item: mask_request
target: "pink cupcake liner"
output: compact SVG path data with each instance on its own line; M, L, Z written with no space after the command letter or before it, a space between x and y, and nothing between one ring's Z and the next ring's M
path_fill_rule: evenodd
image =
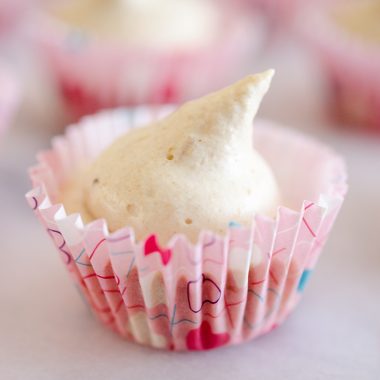
M273 29L277 29L280 27L289 27L292 21L297 9L302 6L302 1L298 0L248 0L253 8L259 10L264 13L267 17Z
M6 129L10 126L18 104L20 100L20 90L19 86L10 70L2 65L0 65L0 138L5 133Z
M77 125L69 127L65 135L54 139L52 149L38 154L39 164L29 170L33 188L25 197L36 216L53 241L76 286L101 322L128 340L153 347L174 350L204 350L242 342L266 333L282 323L298 302L340 208L346 191L345 169L342 160L327 148L299 134L260 120L255 126L255 147L271 165L279 182L283 197L292 208L279 207L276 220L259 215L253 216L252 225L245 227L232 223L223 237L210 231L201 231L197 244L191 244L184 235L174 235L166 247L160 247L154 233L142 241L136 241L132 227L126 227L109 234L105 220L100 219L84 225L79 214L67 215L62 204L57 204L57 197L63 184L81 166L89 163L118 136L133 128L162 117L170 111L171 107L141 108L110 111L82 119Z
M33 27L36 40L51 72L73 116L77 117L92 113L100 109L143 104L154 104L177 103L203 95L224 86L240 76L246 68L248 62L263 43L263 25L261 17L254 15L249 18L237 9L224 8L225 17L219 34L212 44L198 49L169 51L157 50L149 48L134 48L121 43L97 39L61 23L46 14L40 15L36 19L36 23Z
M358 38L353 38L330 19L330 12L342 2L336 0L332 2L325 2L311 6L300 14L299 26L307 41L316 51L319 56L324 68L330 84L330 90L331 96L326 104L333 116L338 120L345 123L345 127L357 128L369 132L380 132L380 78L379 74L380 62L380 48L374 44L367 43Z
M29 9L30 4L31 0L28 1L24 0L0 0L0 36L9 32L18 22L24 15L26 10Z

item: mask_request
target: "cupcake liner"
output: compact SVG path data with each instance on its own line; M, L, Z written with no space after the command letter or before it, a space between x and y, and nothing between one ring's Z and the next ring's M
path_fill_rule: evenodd
M302 6L302 2L299 0L251 0L252 7L259 9L265 13L268 17L271 23L275 26L283 25L287 25L291 22L296 10L298 6Z
M0 63L0 127L0 139L10 125L18 104L20 101L20 89L11 71Z
M78 125L70 127L64 136L54 139L52 149L38 155L39 164L29 170L33 188L26 196L28 203L52 239L75 284L94 313L101 321L126 339L154 347L173 350L203 350L242 342L266 333L282 323L298 302L332 226L346 193L345 170L341 159L323 146L294 132L260 120L255 126L255 146L272 167L288 205L293 208L279 207L276 220L255 214L251 226L244 227L232 222L223 237L210 231L201 231L197 244L191 244L184 235L174 235L165 247L159 246L155 233L140 241L135 241L133 229L128 226L109 234L106 222L100 218L84 226L80 214L67 215L63 206L57 203L57 196L62 185L78 168L90 162L118 136L133 128L166 115L172 107L141 108L110 111L83 119ZM311 201L302 200L305 194Z
M24 8L28 6L25 0L0 0L0 36L5 33L9 31L14 25L19 17L23 14Z
M262 18L258 15L251 15L249 19L244 13L223 5L224 15L220 32L213 43L201 48L188 50L161 50L142 47L138 48L114 41L104 41L64 25L46 14L37 15L33 27L33 34L40 48L42 54L65 100L69 110L75 118L106 108L144 104L158 104L177 103L209 93L233 81L246 69L247 63L262 44L264 35Z
M356 128L369 132L380 132L380 78L379 74L380 60L380 49L376 44L367 43L359 38L352 37L330 19L330 11L343 2L335 0L331 2L325 2L308 7L300 15L298 25L306 40L314 49L320 58L329 81L331 97L327 104L332 114L336 119L345 123L347 127ZM347 1L342 5L348 5Z

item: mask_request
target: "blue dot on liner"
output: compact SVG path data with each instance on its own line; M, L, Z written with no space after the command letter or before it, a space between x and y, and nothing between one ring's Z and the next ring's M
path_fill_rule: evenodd
M230 221L228 226L231 228L236 228L241 226L240 224L234 221Z
M298 292L302 292L304 290L307 283L311 275L312 271L313 270L307 270L307 269L302 273L297 289Z

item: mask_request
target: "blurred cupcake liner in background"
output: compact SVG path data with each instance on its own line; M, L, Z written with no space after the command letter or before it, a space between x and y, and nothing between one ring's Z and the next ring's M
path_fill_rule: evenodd
M20 87L12 71L4 64L0 62L0 138L5 134L6 129L10 127L13 118L18 105L20 102Z
M76 117L104 108L110 108L125 105L175 103L194 98L221 87L241 76L242 71L247 70L247 64L263 43L264 29L262 18L257 14L247 14L240 6L234 7L226 2L212 2L220 17L215 34L209 43L203 46L188 48L163 48L126 43L121 39L102 39L63 22L47 11L41 13L34 20L33 33L50 70L72 114Z
M33 0L0 0L0 37L6 35L15 25L19 23L22 17L29 8L30 10L30 6Z
M300 12L297 23L307 42L315 51L322 63L329 83L331 96L327 99L326 106L334 117L345 126L363 131L380 133L380 16L380 3L372 0L368 1L334 1L329 2L314 3L305 8ZM346 22L352 23L352 27L341 24L337 17L343 17L352 6L350 18ZM374 35L364 36L360 33L371 33L368 29L376 27L369 24L376 23L377 16L377 31L373 30ZM363 17L370 17L367 22ZM362 7L360 13L358 7ZM371 12L370 7L374 8Z
M155 234L142 241L136 243L132 228L125 227L109 235L105 220L100 220L84 225L79 214L67 215L62 205L57 203L64 184L81 166L89 163L117 137L131 129L161 118L173 110L169 106L161 107L141 107L104 112L84 119L67 130L66 134L53 140L53 149L38 154L39 164L29 171L34 188L27 195L28 203L56 246L76 286L98 319L126 339L158 348L177 350L204 350L245 341L266 333L282 323L298 302L309 278L343 201L346 190L345 169L341 159L324 146L295 132L261 121L255 124L255 146L271 166L281 188L286 207L279 207L276 219L255 215L252 228L231 224L226 236L220 236L208 231L201 232L197 245L191 245L184 235L175 235L165 248L158 245Z
M266 15L268 21L271 26L272 31L276 32L284 27L288 28L290 27L297 10L300 6L302 10L303 5L301 0L248 0L253 8L258 10L262 12Z

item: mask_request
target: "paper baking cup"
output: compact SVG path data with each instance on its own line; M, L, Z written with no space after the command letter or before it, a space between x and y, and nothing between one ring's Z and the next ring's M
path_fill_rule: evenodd
M298 0L240 0L249 2L253 8L263 12L266 16L270 23L272 32L277 31L283 27L289 28L295 14L297 13L296 10L303 6L302 1Z
M312 46L319 56L326 72L330 84L331 96L326 103L331 113L340 121L344 122L348 126L366 131L380 133L380 49L378 45L366 43L359 38L354 38L331 21L330 15L335 6L343 3L338 1L320 3L307 7L299 16L298 24L308 43ZM349 2L345 1L343 6Z
M4 65L0 64L0 139L10 125L18 104L20 100L20 88L11 71L7 68Z
M143 108L109 111L83 119L79 124L69 127L65 135L54 139L52 149L38 154L39 164L29 171L34 188L26 195L28 203L54 243L75 284L99 320L126 339L158 348L177 350L203 350L243 342L268 332L280 324L297 304L323 247L346 192L345 169L341 159L325 147L296 133L263 121L255 124L255 146L273 168L286 203L293 208L279 207L276 220L260 215L252 216L252 225L245 227L232 223L223 237L210 231L201 231L197 244L193 245L182 235L174 235L165 248L159 245L154 233L142 241L136 241L132 227L126 227L109 234L106 221L100 219L84 225L79 214L67 215L63 206L57 203L57 197L63 185L78 168L89 163L118 136L130 130L167 114L171 108Z
M30 4L34 0L0 0L0 38L3 34L7 34L15 25L21 18L24 14L26 10L28 10L31 4Z
M121 42L103 41L61 23L45 14L37 17L37 25L33 27L39 31L34 33L42 54L65 100L69 110L74 118L93 113L97 110L122 106L133 106L141 104L158 104L177 103L200 96L222 87L239 78L254 54L260 47L263 40L263 22L258 14L249 18L243 14L235 15L236 11L225 11L225 16L218 35L213 43L199 49L170 51L148 48L134 48Z

